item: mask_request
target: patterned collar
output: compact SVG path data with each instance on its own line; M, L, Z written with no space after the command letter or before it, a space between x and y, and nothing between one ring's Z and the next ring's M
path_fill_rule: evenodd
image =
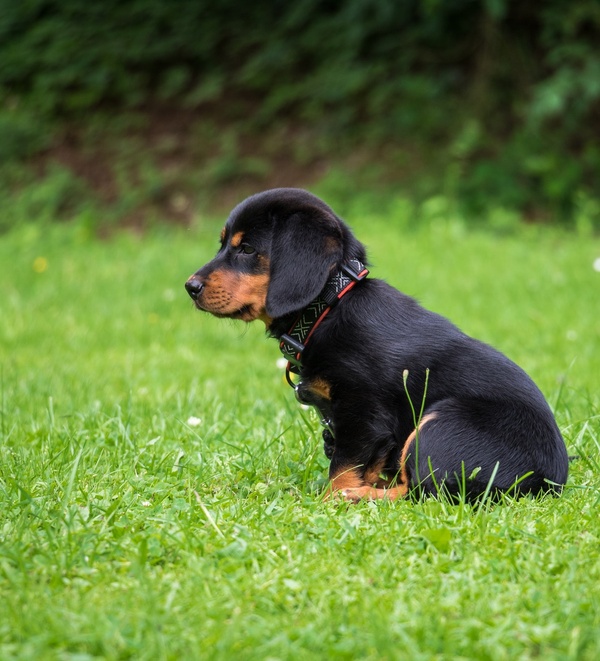
M303 310L288 332L281 336L279 347L284 357L288 360L287 372L290 383L289 372L299 374L302 364L302 354L312 334L327 314L355 284L366 277L369 272L359 260L351 259L347 263L342 264L339 271L329 278L324 288L316 299Z

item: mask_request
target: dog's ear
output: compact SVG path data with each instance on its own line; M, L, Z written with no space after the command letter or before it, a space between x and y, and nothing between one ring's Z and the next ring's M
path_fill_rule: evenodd
M266 312L272 318L277 318L306 307L323 289L332 270L341 262L343 253L343 236L340 222L330 211L314 207L298 211L286 217L279 214L274 220L270 264L270 281L266 299Z

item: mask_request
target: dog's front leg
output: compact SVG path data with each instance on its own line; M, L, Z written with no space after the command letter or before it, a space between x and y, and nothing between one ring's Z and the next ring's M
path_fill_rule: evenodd
M383 488L374 485L377 479L371 481L371 477L378 473L377 466L366 466L364 461L357 455L352 456L342 451L337 444L331 461L329 474L330 480L330 495L334 497L340 497L352 502L358 502L364 499L369 500L384 499L395 500L406 496L408 492L408 484L401 482L389 487Z
M386 498L392 500L406 496L408 492L408 482L405 472L399 464L394 470L395 475L391 482L382 478L382 473L390 469L390 453L394 451L394 440L396 433L396 421L376 398L368 398L365 392L360 393L360 401L356 401L351 388L331 403L330 415L335 437L329 472L330 483L329 490L330 496L356 502L364 499L371 500Z

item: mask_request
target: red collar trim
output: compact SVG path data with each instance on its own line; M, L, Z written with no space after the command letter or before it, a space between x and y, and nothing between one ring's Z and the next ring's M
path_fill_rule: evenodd
M305 348L312 335L330 311L339 301L348 292L360 281L366 277L370 271L358 260L350 260L341 266L339 271L329 279L325 287L318 297L303 310L288 332L282 335L280 341L280 349L283 355L288 361L286 376L291 384L289 372L299 373L302 366L302 355Z

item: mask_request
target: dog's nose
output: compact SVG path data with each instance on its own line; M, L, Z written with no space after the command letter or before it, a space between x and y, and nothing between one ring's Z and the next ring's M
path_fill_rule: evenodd
M195 301L198 299L201 294L204 287L204 284L199 280L193 276L186 281L185 286L186 290L191 298Z

